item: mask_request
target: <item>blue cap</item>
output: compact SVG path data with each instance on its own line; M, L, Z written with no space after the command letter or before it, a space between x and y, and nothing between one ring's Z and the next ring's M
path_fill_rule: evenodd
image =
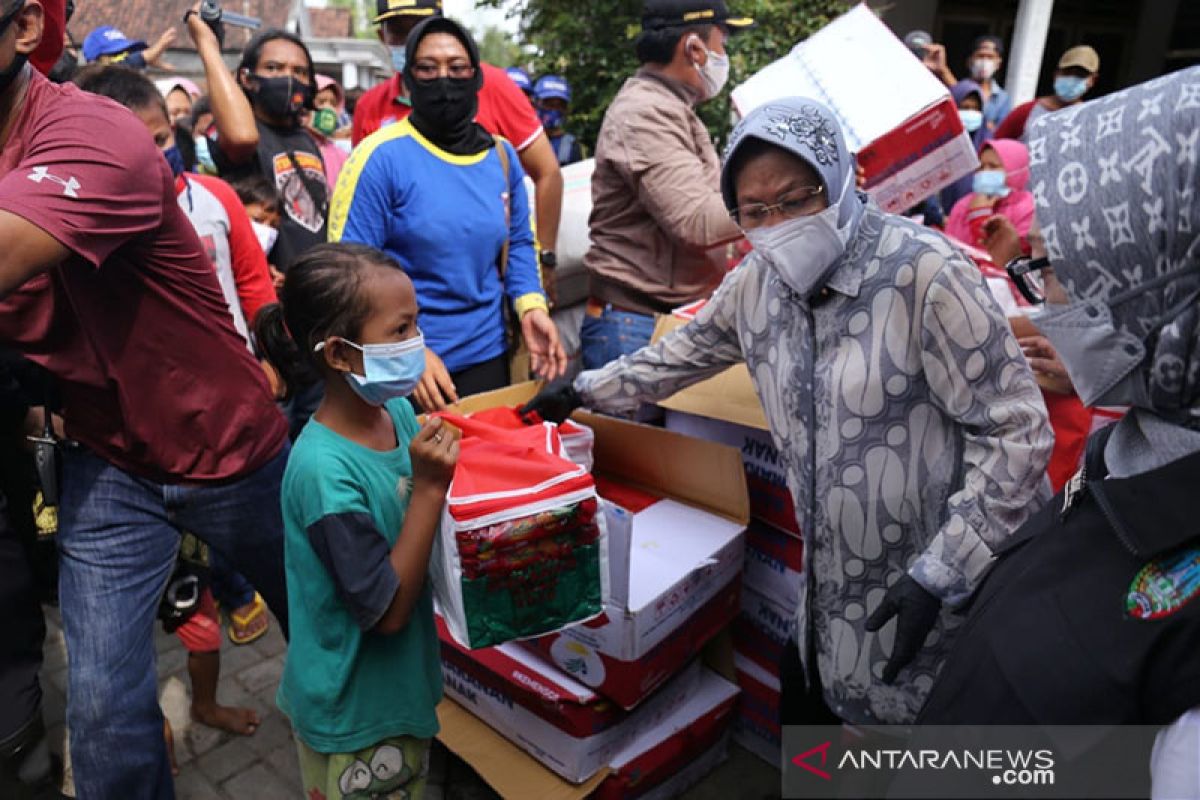
M533 85L529 75L525 70L519 67L508 67L505 71L511 80L524 92L528 94L533 90Z
M147 43L140 40L132 40L128 38L119 30L112 26L101 26L89 33L84 42L82 50L85 60L92 63L103 56L108 56L126 52L133 52L147 49Z
M554 98L559 98L569 103L571 99L571 88L564 78L554 75L545 75L538 80L533 90L535 98L539 100Z

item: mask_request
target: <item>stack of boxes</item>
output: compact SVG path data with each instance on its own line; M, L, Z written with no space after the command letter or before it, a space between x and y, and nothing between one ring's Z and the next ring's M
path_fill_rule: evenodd
M734 657L738 684L743 693L734 722L734 740L778 768L781 748L781 706L780 663L787 640L793 636L803 569L803 543L783 464L767 429L767 424L745 365L739 365L662 401L668 430L735 448L741 454L749 496L751 518L746 535L744 583L738 620L734 628ZM696 304L660 320L655 339L688 322L702 304Z
M506 797L586 797L621 798L674 796L724 758L727 739L739 696L729 626L743 611L741 596L745 539L749 508L740 456L729 447L607 417L577 415L576 419L595 431L594 456L598 493L606 500L610 598L601 617L534 640L477 650L462 648L441 625L445 694L440 738ZM467 399L461 409L468 413L490 407L518 405L533 395L528 385Z

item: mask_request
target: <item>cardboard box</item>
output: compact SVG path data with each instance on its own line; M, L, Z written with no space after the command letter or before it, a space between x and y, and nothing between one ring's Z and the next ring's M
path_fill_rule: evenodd
M758 520L752 520L746 532L746 560L744 572L744 583L783 608L797 608L803 580L803 542L796 537Z
M789 639L793 638L796 612L796 605L783 606L755 590L751 585L747 584L742 591L742 611L733 629L735 654L749 658L771 674L778 675L780 662Z
M740 614L740 581L736 576L703 605L693 611L688 619L642 656L625 660L605 652L605 644L620 643L620 635L613 635L626 623L619 617L574 626L562 632L523 643L581 682L599 692L625 709L632 709L683 667L702 647Z
M733 737L736 742L777 769L781 768L781 733L780 712L782 699L778 677L770 674L753 662L740 655L735 655L736 674L738 685L742 692L733 721Z
M692 757L684 767L663 783L650 789L646 793L632 795L637 800L674 800L691 788L698 785L705 777L723 763L728 757L731 736L727 731L718 741L702 754Z
M885 211L900 213L977 168L979 161L948 91L863 2L794 47L788 55L759 71L731 93L736 110L743 116L758 107L783 97L806 96L821 101L834 112L845 134L848 148L855 153L866 174L866 187Z
M703 415L681 410L677 407L695 401L694 395L679 399L691 389L679 393L660 404L667 409L665 423L668 430L737 448L742 455L752 517L762 520L796 537L801 536L791 492L787 486L786 471L770 434L765 430L713 417L715 410L706 408L707 414ZM728 381L739 380L736 374L729 376Z
M665 719L699 689L702 668L696 661L635 712L625 712L535 655L511 643L481 650L469 651L456 644L439 618L439 635L441 639L445 694L536 758L539 762L572 783L582 783L607 766L625 743Z
M724 757L723 748L714 753L714 747L725 743L740 689L711 672L704 671L697 692L659 724L628 743L611 761L612 772L595 793L596 800L627 800L648 796L675 797L707 774Z
M731 448L608 417L579 413L574 418L595 431L595 474L670 500L663 508L692 520L702 510L711 527L715 515L739 531L749 519L749 507L739 454ZM577 790L522 752L523 759L513 757L513 746L451 701L446 702L439 739L473 766L501 794L512 797L582 798L581 789L596 785L594 776ZM576 731L603 729L607 714L627 714L520 647L508 646L473 652L473 657L499 652L511 662L524 665L516 671L537 685L539 703L551 702L543 692L547 682L530 677L528 663L535 658L543 677L552 673L557 719L570 719ZM478 666L464 662L465 653L443 659L456 667L461 698L475 707L490 708L493 718L503 721L515 717L532 727L547 731L528 706L499 698L514 698L511 686L524 687L526 700L535 696L528 682L480 680ZM660 597L629 639L629 621L624 621L625 643L644 656L669 638L671 631L664 623L677 618L681 624L690 616L677 610L702 594L695 591ZM519 405L534 396L536 385L528 383L464 399L454 410L465 414L497 405ZM678 677L640 705L630 716L651 717L669 701ZM731 563L724 555L716 563L682 571L684 578L674 584L688 588L688 576L701 583L711 567ZM638 609L640 589L629 583L616 587L615 596ZM732 680L732 657L726 637L717 637L723 654L713 660L728 663L727 673ZM594 750L590 764L580 759L572 772L572 781L597 764ZM592 741L593 748L603 749L604 741ZM554 740L567 739L558 728ZM536 749L532 743L523 740L521 747ZM631 517L628 542L634 541ZM737 564L740 570L740 533ZM447 695L454 696L448 680ZM476 683L464 682L471 675ZM620 559L619 551L609 555Z

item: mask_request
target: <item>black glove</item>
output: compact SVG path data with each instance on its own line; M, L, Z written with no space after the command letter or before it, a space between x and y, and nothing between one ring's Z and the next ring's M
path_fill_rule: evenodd
M550 384L528 403L520 409L519 413L525 422L533 422L532 416L536 415L543 420L558 423L565 421L573 411L583 405L583 400L566 378Z
M882 602L865 623L865 629L869 632L877 632L894 616L898 617L891 657L883 670L883 682L890 685L894 682L900 670L912 660L921 648L927 636L935 624L941 608L941 602L910 576L906 574L888 590Z

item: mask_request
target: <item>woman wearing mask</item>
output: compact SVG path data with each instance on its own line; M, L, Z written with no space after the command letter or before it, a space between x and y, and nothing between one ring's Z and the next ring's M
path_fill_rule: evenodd
M344 94L340 85L330 77L319 74L315 76L317 90L313 103L314 109L307 117L307 128L317 143L324 161L327 180L329 187L336 186L337 180L350 152L349 127L350 119L344 114Z
M784 464L805 542L807 585L796 613L802 647L790 647L783 669L785 722L907 723L916 716L959 621L953 609L969 600L995 549L1033 512L1051 444L1044 405L1007 322L985 288L980 272L938 234L901 217L885 214L854 186L855 164L833 112L808 98L787 98L756 109L734 131L720 178L724 200L756 249L723 283L695 320L652 345L540 394L524 411L559 420L581 403L606 412L632 411L642 402L654 402L745 360Z
M482 77L477 47L465 29L452 20L436 16L419 25L408 37L404 76L413 108L409 117L370 136L357 147L343 171L334 196L329 239L372 245L395 258L414 282L421 310L420 323L427 345L427 368L414 396L425 410L439 409L462 396L508 385L509 373L504 304L520 319L520 334L530 350L533 371L549 379L562 374L566 360L541 287L523 172L510 143L492 136L474 121Z
M1011 221L1021 237L1027 236L1034 217L1034 197L1026 188L1029 180L1029 154L1024 144L1014 140L994 139L984 145L980 153L980 168L972 175L972 193L958 200L949 213L945 230L949 236L976 247L984 247L986 236L984 224L991 216L1000 215Z
M1042 237L1033 234L1034 259L1017 272L1044 299L1044 311L1032 319L1056 349L1085 405L1130 405L1130 413L1089 440L1084 468L1062 494L1012 538L989 575L920 720L935 725L1172 725L1159 738L1151 762L1152 787L1129 787L1121 796L1200 797L1195 741L1200 721L1200 540L1195 497L1200 461L1200 210L1197 198L1198 163L1194 133L1200 126L1200 68L1191 68L1082 106L1075 114L1046 116L1029 133L1058 143L1069 130L1083 143L1075 148L1050 147L1033 168L1033 180L1055 187L1062 200L1037 207ZM1159 109L1135 126L1113 131L1113 113L1129 119L1148 108ZM1148 773L1135 762L1123 765L1122 773L1139 777ZM1184 143L1181 151L1155 149L1155 142ZM1071 796L1094 795L1085 786Z
M977 82L967 79L957 82L951 89L951 94L959 110L960 118L977 152L984 140L983 116L983 91ZM946 186L939 194L941 209L946 210L952 209L959 199L972 192L972 175L967 175Z

